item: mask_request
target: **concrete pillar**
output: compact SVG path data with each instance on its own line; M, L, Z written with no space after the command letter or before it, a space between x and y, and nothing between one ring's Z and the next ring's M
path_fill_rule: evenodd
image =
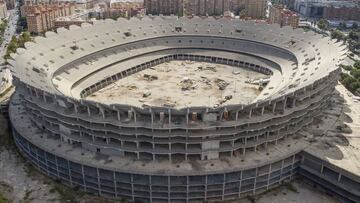
M270 163L269 167L268 176L267 183L267 187L266 185L268 191L269 187L270 179L271 170L271 166L272 166Z
M188 126L189 122L189 108L187 109L186 118L186 123Z
M117 117L118 121L121 121L121 115L119 110L117 110Z
M81 163L82 178L83 180L84 190L86 193L87 189L85 178L84 167Z
M100 107L98 107L99 109L100 115L101 113L103 120L105 117L105 112L104 108Z
M134 202L134 189L133 178L133 174L131 174L131 197Z
M222 191L222 200L224 200L225 188L225 184L226 180L225 173L223 174L223 178Z
M160 123L164 122L165 115L164 112L160 112L159 115L159 121Z
M75 102L74 104L74 110L77 115L78 112L78 106Z
M254 169L257 171L255 173L256 175L253 187L253 194L255 195L256 190L256 186L257 180L256 182L257 178L256 178L258 174L258 168Z
M324 166L325 165L321 164L321 168L320 171L322 175L324 167Z
M235 120L237 121L238 119L238 115L239 111L236 111L236 116Z
M341 176L341 173L339 173L338 178L338 182L340 182L341 178L342 174Z
M91 115L91 111L89 106L87 106L87 110L89 118Z
M43 100L46 104L46 97L45 93L42 94L43 98Z
M261 116L265 115L264 114L265 107L263 106L261 110Z
M292 107L294 108L296 105L296 97L293 97L293 102Z
M70 167L70 163L67 159L68 170L69 180L71 187L73 185L72 180Z
M113 179L114 185L115 197L118 197L117 190L117 188L116 175L114 171L112 172L113 174Z
M239 185L239 189L238 196L240 199L241 193L242 179L243 179L242 177L243 175L243 171L240 171L240 176Z
M252 114L252 108L250 108L249 114L249 118L251 118Z
M273 105L272 112L275 113L276 107L276 101Z
M168 109L169 125L170 128L171 126L171 109Z
M204 201L208 200L207 199L207 195L208 181L208 177L206 174L205 179L205 188Z
M150 112L151 116L151 123L153 127L154 121L154 115L152 111Z

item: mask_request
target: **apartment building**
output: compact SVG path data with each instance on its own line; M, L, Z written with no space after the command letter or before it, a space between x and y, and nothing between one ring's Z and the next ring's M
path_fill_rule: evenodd
M36 34L45 32L50 29L54 28L54 20L59 17L68 16L69 16L75 13L75 5L73 4L66 3L64 4L39 4L35 5L31 4L25 4L21 9L21 14L26 17L28 27L28 31Z
M183 13L183 0L144 0L144 5L147 14L157 15L161 14L166 15L173 15L171 14L178 15L182 15Z
M6 18L7 16L7 9L6 2L4 1L0 1L0 18Z
M269 23L273 24L274 23L280 24L280 26L290 26L294 28L298 27L299 21L299 17L296 13L285 8L281 5L274 5L270 7L269 20L268 18Z

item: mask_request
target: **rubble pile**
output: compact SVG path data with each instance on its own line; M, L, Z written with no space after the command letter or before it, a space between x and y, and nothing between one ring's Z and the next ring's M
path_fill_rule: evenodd
M145 74L144 73L143 78L148 81L153 81L158 79L158 76L154 75Z
M201 66L200 66L196 68L198 69L196 70L201 71L206 71L209 70L207 71L217 72L217 71L215 66L206 66L205 68Z
M181 90L185 91L195 89L197 88L197 84L196 86L195 81L189 78L186 77L184 78L180 81Z
M219 87L219 90L225 90L225 88L231 83L229 83L224 80L218 78L216 79L215 80L216 85Z

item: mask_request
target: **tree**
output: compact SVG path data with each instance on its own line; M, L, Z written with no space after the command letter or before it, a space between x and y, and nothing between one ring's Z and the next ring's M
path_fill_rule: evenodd
M353 30L351 31L350 31L348 36L349 38L350 39L355 41L359 41L360 39L360 32L357 32Z
M360 79L360 69L352 69L350 72L350 73L354 78L359 79Z
M324 19L320 19L317 24L318 28L322 30L328 30L329 28L329 22L328 21Z
M337 39L338 41L345 40L346 38L346 37L341 31L336 29L337 30L332 30L331 33L331 38L333 39Z
M242 19L246 17L247 16L247 12L246 9L242 9L239 14L240 18Z
M355 21L352 25L351 29L353 30L357 30L358 29L358 25Z
M340 22L338 27L339 27L340 30L346 30L347 28L347 26L345 22Z
M360 69L360 60L358 60L354 63L353 67L356 69Z
M340 64L339 66L343 69L349 71L353 69L354 68L350 65L346 65Z
M33 41L32 40L31 36L29 32L23 32L18 38L14 36L12 38L7 48L6 53L4 56L4 60L5 58L6 60L11 58L11 53L15 53L17 48L22 47L24 47L26 42L31 41Z

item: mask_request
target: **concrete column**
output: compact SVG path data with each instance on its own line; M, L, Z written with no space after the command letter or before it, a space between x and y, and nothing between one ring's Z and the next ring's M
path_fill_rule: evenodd
M113 170L113 179L114 185L115 197L118 197L117 191L117 187L116 176L115 172Z
M42 94L43 98L42 96L44 102L46 103L46 98L45 93Z
M187 108L186 119L186 123L188 126L189 122L189 108Z
M100 115L101 113L103 120L105 117L105 112L104 108L100 107L98 107L99 109Z
M342 174L341 176L341 173L339 173L338 178L338 182L340 182L341 178Z
M151 123L153 126L154 122L154 114L151 110L150 114L151 118Z
M276 101L273 105L272 112L275 113L276 107Z
M250 108L249 114L249 118L251 118L252 114L252 108Z
M255 176L256 174L254 183L253 188L253 194L255 195L256 190L256 186L257 180L256 182L257 179L256 178L258 174L258 168L256 168Z
M239 185L239 189L238 196L240 199L241 193L242 179L243 179L242 177L243 175L243 171L240 171L240 176Z
M324 166L325 165L321 164L321 168L320 171L322 175L324 167Z
M87 106L87 110L89 118L91 115L91 111L89 106Z
M283 102L284 102L283 107L283 112L285 112L287 100L287 98L285 98Z
M265 115L264 114L265 107L263 106L261 110L261 116Z
M134 187L133 178L133 174L131 174L131 197L134 202Z
M74 104L74 110L77 115L78 112L78 106L75 102Z
M68 160L67 159L68 172L70 185L72 186L73 185L72 180L70 168L70 164Z
M85 193L87 190L85 178L84 169L84 167L81 163L82 176L84 188Z
M169 132L171 132L171 109L168 109L168 114L169 120L168 118L169 122Z
M238 119L238 115L239 111L236 111L236 116L235 120L237 121Z
M170 181L170 176L166 176L168 177L168 202L170 202L170 192L171 190L170 187L171 189L170 184L171 184Z
M58 179L60 177L59 174L59 167L57 159L57 156L55 156L56 170Z
M293 101L292 107L294 108L296 105L296 96L295 98L294 96Z
M119 110L117 110L117 117L118 121L121 121L121 115Z
M150 182L149 187L149 193L150 197L149 195L150 201L151 202L153 202L152 197L152 178L151 177L153 176L149 175L149 184Z
M207 195L208 181L208 177L206 174L205 179L205 188L204 201L208 200L207 199Z
M223 179L222 192L222 200L224 200L225 188L225 184L226 180L225 173L223 175Z

